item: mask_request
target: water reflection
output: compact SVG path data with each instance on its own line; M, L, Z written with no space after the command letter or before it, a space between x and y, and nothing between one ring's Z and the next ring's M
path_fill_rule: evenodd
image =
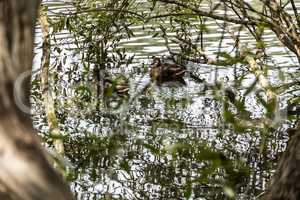
M187 86L166 84L159 86L149 83L148 73L135 75L137 82L131 81L132 89L148 87L133 100L113 99L121 104L114 109L103 104L100 109L93 106L98 99L94 97L90 99L81 99L78 103L69 100L68 110L61 109L59 117L61 130L65 130L68 134L65 141L66 156L74 166L69 177L72 181L72 186L78 199L183 199L226 199L224 185L235 190L237 194L252 198L264 188L272 162L262 156L260 152L260 133L253 131L240 135L232 133L232 129L222 123L222 103L213 96L203 92L203 86L186 77ZM278 148L279 141L273 143L267 154L272 157L273 147Z
M72 96L65 96L59 100L60 105L57 111L60 122L60 129L67 133L65 141L66 156L74 166L69 177L72 181L72 186L78 199L183 199L225 199L229 196L223 189L233 190L244 197L252 198L258 194L264 189L274 162L270 159L275 159L278 150L282 149L280 140L273 140L267 137L267 141L262 141L259 131L251 130L247 133L239 134L234 133L230 126L223 123L222 104L211 92L205 93L202 85L185 76L188 86L168 85L158 86L149 82L148 73L140 75L136 74L136 78L130 82L131 88L130 94L140 93L135 99L126 99L119 97L107 99L108 104L94 96L77 100ZM268 148L261 153L262 142L269 142ZM36 121L36 125L43 125L42 121ZM66 91L75 89L69 85ZM95 94L92 89L90 94Z

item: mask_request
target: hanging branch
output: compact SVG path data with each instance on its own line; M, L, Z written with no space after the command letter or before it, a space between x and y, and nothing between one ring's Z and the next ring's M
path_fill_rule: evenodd
M39 21L41 25L43 41L42 48L43 54L41 60L42 60L41 69L42 69L41 74L41 84L42 94L44 102L44 107L49 127L49 131L52 136L54 137L53 140L54 147L59 154L64 154L64 147L62 139L62 135L59 129L58 125L58 121L55 112L54 100L49 85L50 85L49 80L50 76L49 78L50 71L49 73L50 63L50 56L51 50L49 30L49 24L47 15L46 11L45 11L41 9Z

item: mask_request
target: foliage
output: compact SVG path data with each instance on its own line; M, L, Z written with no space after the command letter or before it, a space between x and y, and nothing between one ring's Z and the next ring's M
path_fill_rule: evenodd
M292 21L298 21L296 9L291 14L285 11L287 4L281 5L273 1L269 4L261 2L257 4L240 1L193 1L159 0L138 1L130 0L97 1L91 0L78 0L72 2L73 12L62 14L51 20L53 30L52 40L58 41L56 37L60 31L67 30L72 37L72 62L66 62L70 58L64 54L64 50L59 43L55 44L52 53L56 55L53 70L56 74L55 84L57 97L57 111L60 117L61 129L71 134L65 139L67 157L75 164L74 175L75 184L84 191L88 187L96 187L97 183L115 184L122 189L123 194L107 189L100 192L93 188L94 194L90 194L93 198L116 194L117 198L158 198L162 199L181 198L185 199L203 197L208 199L253 198L263 191L275 164L274 162L283 148L286 136L282 127L295 121L299 117L293 114L294 105L299 104L299 71L294 70L290 72L281 66L274 65L273 55L269 53L270 43L263 38L271 32L281 42L299 59L299 34L295 32L299 27L299 23L291 25ZM191 82L199 86L197 81L192 79L204 67L208 68L216 74L221 70L234 71L223 78L216 76L214 81L202 83L203 88L186 94L184 88L163 85L160 89L148 83L139 90L137 85L127 98L114 94L120 75L126 76L126 85L134 82L136 74L127 72L135 62L139 63L138 70L142 68L141 59L132 56L138 49L126 47L123 42L139 37L135 27L140 27L144 33L151 36L151 42L162 42L172 60L181 65L197 65L191 68ZM214 31L219 32L218 47L207 51L211 43L209 36ZM249 44L242 34L248 34L256 44ZM112 79L111 83L107 88L104 82L105 78ZM82 180L86 177L94 183L92 186ZM199 109L195 117L190 107ZM200 105L198 99L204 94L206 95ZM218 28L209 30L211 22ZM68 83L63 87L59 87L66 79ZM208 131L206 122L212 122ZM259 177L258 173L268 175Z

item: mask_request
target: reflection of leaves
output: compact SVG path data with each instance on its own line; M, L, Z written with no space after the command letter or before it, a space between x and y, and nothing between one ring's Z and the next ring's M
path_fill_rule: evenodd
M91 100L92 94L92 93L89 87L83 85L79 85L81 86L78 86L75 90L76 97L79 98L84 101L89 102Z
M160 128L165 128L174 129L178 130L184 128L186 126L184 122L179 120L174 119L170 119L169 118L165 119L156 119L152 121L152 125L155 130L159 127Z

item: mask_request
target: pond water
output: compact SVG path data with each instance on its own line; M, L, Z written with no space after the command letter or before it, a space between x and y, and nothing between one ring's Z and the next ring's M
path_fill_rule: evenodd
M55 97L56 109L60 131L64 133L65 159L68 163L68 177L77 199L227 199L235 192L235 199L253 199L263 192L272 173L279 153L284 150L287 137L283 132L290 124L280 126L270 134L264 135L259 128L251 129L238 133L229 124L224 123L223 108L224 91L207 90L204 84L196 81L188 75L184 77L186 85L168 83L160 86L151 83L148 71L152 56L168 56L168 51L162 38L154 38L140 26L130 27L135 36L130 39L121 41L121 46L126 49L126 55L135 55L131 64L108 70L113 74L124 74L129 80L130 89L127 98L114 95L107 99L99 98L96 94L92 72L86 72L78 56L73 57L75 48L72 37L66 32L55 34L56 43L62 46L61 54L53 53L52 58L53 64L59 62L61 66L59 70L53 67L52 91ZM280 80L280 74L297 71L297 59L282 46L271 32L267 32L264 37L267 47L267 51L271 58L268 64L273 67L270 73L270 83L278 84L289 80ZM189 62L186 67L210 84L222 81L226 86L232 86L235 80L245 72L245 67L238 65L223 67L206 64L198 64ZM208 33L204 34L205 53L211 58L216 58L216 52L224 51L231 52L234 42L226 32L219 48L223 30L213 21L207 21ZM43 109L38 86L34 85L33 117L35 126L50 149L52 140ZM255 94L249 94L246 100L247 109L251 114L251 118L258 118L265 110L257 101ZM68 12L73 9L70 5L57 1L44 1L49 7L49 15L53 17L55 13ZM37 26L35 68L40 69L41 47L41 30ZM244 46L254 47L256 41L243 30L240 35ZM249 74L243 83L246 88L253 82L253 75ZM170 44L174 51L179 50L178 45ZM280 106L284 107L286 103L283 95ZM86 93L78 95L79 87ZM243 91L236 91L238 97Z

